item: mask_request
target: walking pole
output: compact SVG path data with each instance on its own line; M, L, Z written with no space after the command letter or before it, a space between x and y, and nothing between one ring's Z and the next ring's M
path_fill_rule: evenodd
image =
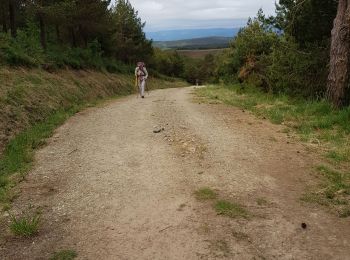
M149 90L148 85L146 80L145 79L145 83L147 94L150 95L149 92Z
M139 98L140 92L140 88L138 80L138 78L139 77L135 76L135 87L137 91L137 100Z

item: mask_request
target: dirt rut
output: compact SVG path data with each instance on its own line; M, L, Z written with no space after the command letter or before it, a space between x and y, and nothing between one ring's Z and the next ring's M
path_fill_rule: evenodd
M308 153L302 145L288 139L279 127L258 119L244 111L219 105L206 105L193 102L192 88L162 90L153 92L143 100L132 96L108 103L101 107L88 109L76 115L58 129L45 147L37 152L35 167L20 186L22 192L14 204L14 211L25 210L29 204L42 210L41 230L36 237L29 239L15 239L7 231L0 245L0 259L47 259L56 251L73 248L78 254L78 259L350 259L350 241L349 220L339 218L313 206L302 204L299 199L312 179L311 171L318 162L316 156ZM197 201L193 193L201 187L208 187L216 191L219 198L239 203L247 209L250 217L233 219L216 214L213 207L214 201ZM300 227L303 222L307 223L307 229ZM153 133L154 129L163 130L159 133Z

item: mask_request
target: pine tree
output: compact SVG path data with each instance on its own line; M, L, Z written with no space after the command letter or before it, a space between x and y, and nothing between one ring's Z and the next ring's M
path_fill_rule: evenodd
M115 54L117 58L125 62L134 62L138 60L147 60L153 52L152 43L146 39L143 29L145 25L138 16L138 12L134 9L128 0L118 0L117 4L113 11L113 25L115 29L113 37L115 44Z
M8 11L9 5L7 0L0 0L0 15L2 30L5 33L7 33L8 29Z
M347 90L349 86L350 70L350 0L339 0L337 16L334 22L334 27L332 31L332 39L330 57L330 69L328 78L327 91L327 98L334 106L338 108L344 105L345 98Z
M337 1L331 0L280 0L276 7L277 16L276 19L276 23L277 27L283 30L289 35L294 37L301 46L305 46L311 43L320 43L326 41L330 38L334 19L336 15L337 5Z

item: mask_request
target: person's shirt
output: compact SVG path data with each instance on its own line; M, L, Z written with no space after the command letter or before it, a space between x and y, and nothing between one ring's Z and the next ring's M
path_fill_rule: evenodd
M146 67L143 67L142 69L138 67L136 67L135 72L135 76L139 77L143 80L148 78L148 73Z

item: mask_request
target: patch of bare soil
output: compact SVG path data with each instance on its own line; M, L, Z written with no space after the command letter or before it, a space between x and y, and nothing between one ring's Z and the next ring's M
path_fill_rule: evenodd
M315 206L304 204L299 200L308 184L314 181L311 174L318 161L316 154L312 154L301 144L287 138L280 127L258 119L241 110L221 105L205 105L191 102L191 88L154 91L144 100L129 97L108 104L103 107L89 109L75 116L57 130L46 146L37 153L35 167L20 186L21 194L14 204L14 210L18 212L30 204L40 208L42 212L41 228L38 235L30 239L16 239L3 227L3 236L0 246L0 259L47 259L56 251L63 249L74 249L78 254L78 259L349 259L350 232L348 219L340 219ZM231 218L216 214L214 207L215 201L197 201L193 192L206 186L218 193L218 199L240 203L249 213L249 218ZM307 223L306 229L302 228L301 223Z

